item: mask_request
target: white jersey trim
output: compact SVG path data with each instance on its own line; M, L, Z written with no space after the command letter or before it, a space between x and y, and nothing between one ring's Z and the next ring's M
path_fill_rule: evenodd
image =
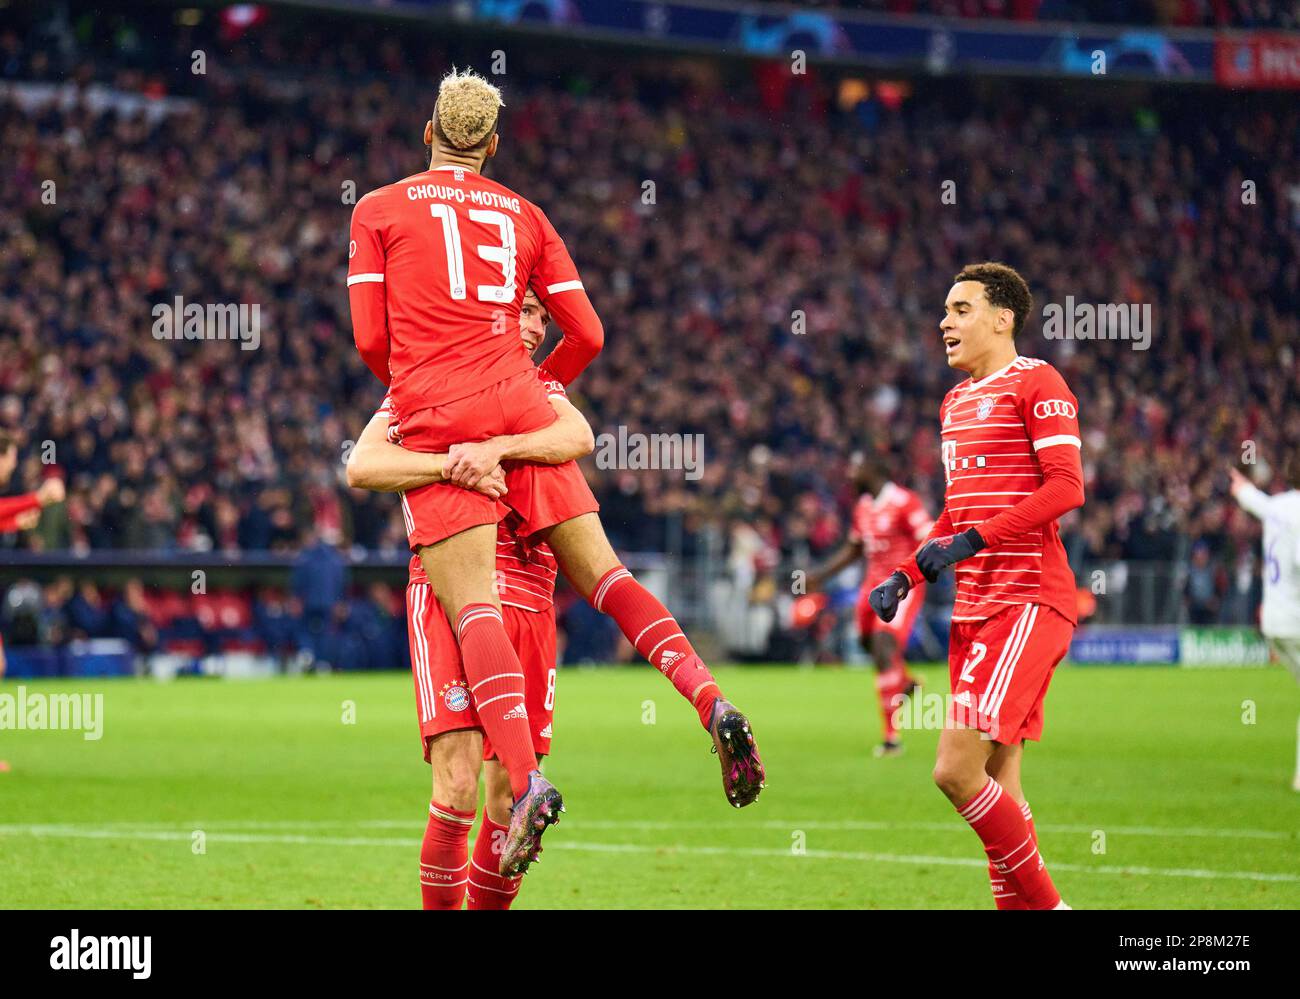
M571 290L583 290L583 285L581 280L572 280L548 285L546 289L548 295Z
M1041 438L1033 441L1033 446L1036 451L1052 446L1068 444L1081 449L1081 441L1079 437L1067 434L1062 434Z
M347 286L351 287L352 285L360 283L384 283L384 273L362 273L348 276L347 281Z

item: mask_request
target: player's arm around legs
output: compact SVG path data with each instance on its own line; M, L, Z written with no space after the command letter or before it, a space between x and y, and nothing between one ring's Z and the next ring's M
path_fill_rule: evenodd
M537 764L525 702L524 674L518 657L505 631L495 581L496 524L481 524L419 549L419 557L435 593L454 627L472 697L481 723L508 773L516 802L501 861L503 876L522 874L539 850L541 833L558 818L563 806L559 792L542 776Z
M562 572L595 609L613 618L636 651L665 675L679 693L693 705L702 724L710 733L722 766L724 793L736 808L753 803L764 785L765 773L746 717L726 700L710 670L697 653L672 613L622 565L607 539L597 513L586 513L537 532L551 546Z

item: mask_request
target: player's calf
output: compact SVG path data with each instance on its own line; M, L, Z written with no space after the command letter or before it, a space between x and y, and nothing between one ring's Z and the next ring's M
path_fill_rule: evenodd
M503 768L495 761L489 761L485 766L485 798L482 816L470 863L467 890L467 908L471 910L508 910L520 891L522 877L502 877L500 873L501 857L509 831L512 801L509 779Z
M420 856L420 881L423 908L427 910L460 910L464 900L469 869L468 836L475 815L482 750L482 734L475 730L462 730L445 733L430 740L429 753L433 782L433 790Z
M496 544L495 524L476 525L433 545L421 546L419 556L428 578L454 629L470 691L480 722L509 774L515 794L523 794L528 785L528 776L537 766L525 702L524 677L520 660L505 631L498 595L493 590Z
M951 727L942 732L933 776L936 783L980 838L993 869L1030 909L1054 909L1062 902L1054 886L1038 851L1037 844L1019 804L985 769L996 744L984 738L979 729Z
M473 822L475 811L458 809L434 799L430 803L428 820L421 847L420 874L422 905L425 910L459 910L464 900L469 863L468 856L468 834Z

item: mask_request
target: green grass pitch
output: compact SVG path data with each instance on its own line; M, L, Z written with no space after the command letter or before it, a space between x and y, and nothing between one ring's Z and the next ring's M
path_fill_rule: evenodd
M0 731L0 756L12 765L0 778L0 908L419 907L418 852L429 797L428 770L419 755L410 677L386 674L237 681L26 682L27 692L86 691L104 694L104 738L87 742L79 732ZM907 731L905 756L877 761L869 752L878 736L872 672L857 670L731 667L716 671L726 691L752 718L768 770L768 788L756 804L740 812L725 804L715 759L693 713L653 669L562 670L558 679L556 737L548 774L566 795L567 815L547 836L544 860L527 876L516 907L993 908L978 841L930 782L935 731ZM1026 750L1026 790L1040 830L1041 849L1066 899L1077 908L1300 908L1300 795L1290 790L1300 690L1282 669L1063 668L1047 701L1045 743ZM932 690L947 691L943 670L921 670ZM18 681L10 679L0 693L17 694Z

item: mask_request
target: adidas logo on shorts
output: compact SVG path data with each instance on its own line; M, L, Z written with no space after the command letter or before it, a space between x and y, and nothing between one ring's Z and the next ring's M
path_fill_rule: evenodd
M503 716L503 720L510 720L518 718L528 719L525 703L521 702Z
M553 737L552 724L548 723L541 731L540 736L543 738L549 739Z

